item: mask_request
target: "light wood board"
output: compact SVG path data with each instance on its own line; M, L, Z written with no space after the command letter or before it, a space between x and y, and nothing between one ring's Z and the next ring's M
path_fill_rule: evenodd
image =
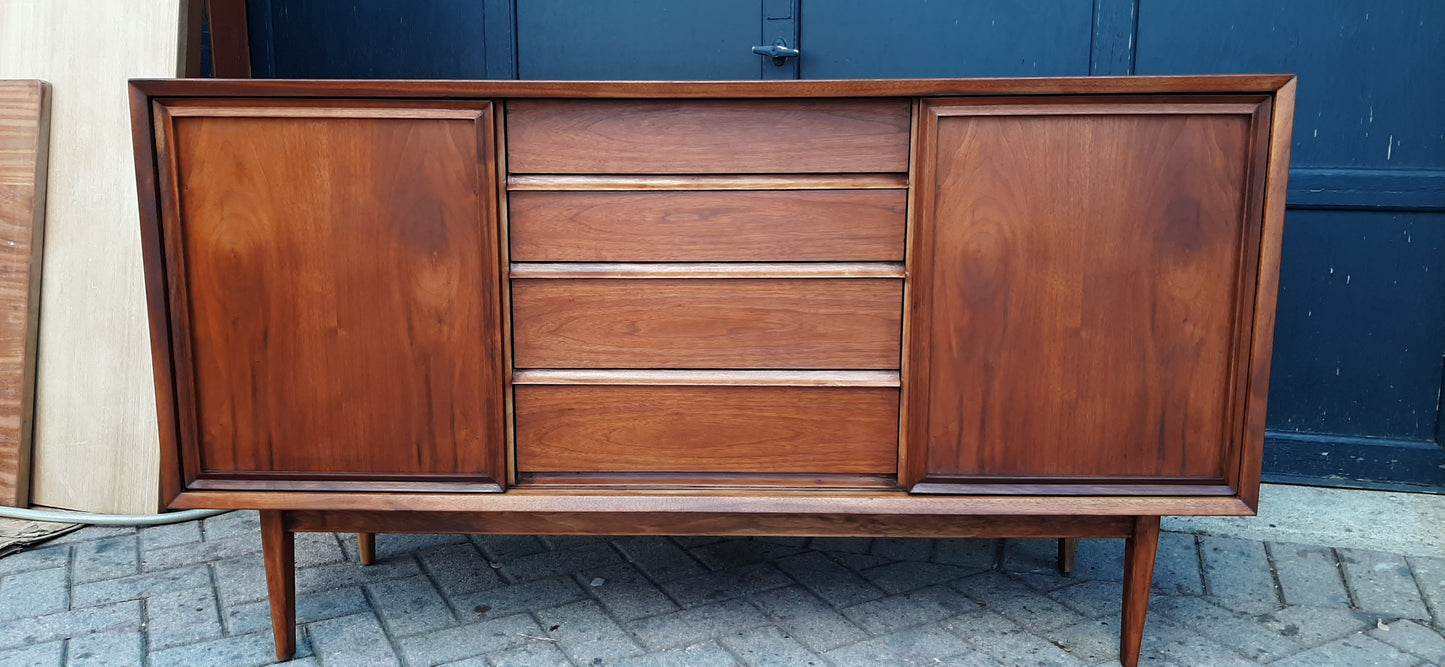
M173 77L183 72L191 14L187 0L137 0L93 2L85 0L0 0L0 78L36 78L51 82L53 95L41 297L31 498L33 504L96 512L146 514L158 510L158 437L145 304L126 80L135 77Z
M39 299L40 265L45 204L45 188L49 117L49 86L42 81L33 80L0 81L0 506L24 507L28 504L30 471L34 375Z

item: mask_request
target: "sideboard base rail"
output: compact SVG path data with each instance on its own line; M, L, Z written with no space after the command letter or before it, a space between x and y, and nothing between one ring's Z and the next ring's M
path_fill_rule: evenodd
M1078 538L1126 538L1126 547L1120 649L1120 662L1127 667L1137 666L1150 593L1160 525L1160 516L959 516L937 515L836 515L712 513L662 513L619 516L578 512L426 512L317 510L263 510L261 516L263 548L277 658L289 660L296 650L294 534L298 532L357 532L363 565L374 561L375 533L427 533L545 535L666 535L868 537L991 538L1060 538L1059 568L1066 573L1073 571L1073 548Z

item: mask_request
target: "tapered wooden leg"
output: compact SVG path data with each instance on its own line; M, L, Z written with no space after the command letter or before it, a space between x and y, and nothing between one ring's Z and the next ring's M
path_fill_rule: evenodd
M289 660L295 652L296 642L294 547L294 534L285 528L284 511L261 511L261 526L263 551L277 659L281 661Z
M1065 575L1071 575L1075 568L1075 557L1078 538L1060 538L1058 541L1058 568L1061 573Z
M1156 516L1136 517L1133 536L1126 540L1125 565L1120 650L1120 661L1124 667L1137 667L1145 624L1159 535L1160 518Z
M359 558L362 565L372 565L375 559L375 534L368 532L357 532Z

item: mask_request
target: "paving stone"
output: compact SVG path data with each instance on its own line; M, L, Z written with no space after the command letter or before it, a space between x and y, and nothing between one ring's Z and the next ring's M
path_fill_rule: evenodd
M623 553L627 560L635 565L655 581L660 582L701 574L707 571L704 566L674 542L664 537L631 537L613 539L612 544Z
M582 599L587 596L576 583L566 576L552 579L506 586L452 598L461 621L466 622L499 617L534 609L552 607Z
M939 625L999 661L1032 665L1065 667L1086 664L1047 641L1034 635L1009 619L992 612L983 611L958 616L939 623Z
M989 539L957 538L937 539L933 557L934 562L982 570L999 567L999 540Z
M860 571L889 564L895 561L886 558L869 554L860 554L845 552L829 552L829 557L845 567L855 571Z
M206 565L198 565L159 572L147 573L103 581L73 585L71 597L71 606L76 608L142 598L158 593L208 586L212 582Z
M516 614L468 625L445 629L426 634L399 639L398 645L407 665L436 665L484 654L507 650L536 640L529 639L523 635L537 637L544 636L541 629L529 614Z
M1297 654L1274 663L1281 667L1318 667L1322 665L1332 665L1353 666L1360 665L1408 667L1420 663L1419 659L1367 635L1356 634Z
M1171 594L1188 594L1199 595L1204 593L1202 573L1195 535L1186 533L1162 532L1160 536L1152 585L1155 590ZM1122 581L1122 559L1120 565L1120 576L1106 578L1112 580Z
M469 538L491 562L505 563L510 560L543 552L548 550L545 544L539 539L533 536L499 535L474 535Z
M238 558L244 556L258 556L261 551L261 544L258 535L240 535L169 547L148 550L142 564L142 569L146 571L164 570L186 565Z
M676 611L679 607L659 588L646 578L631 564L622 563L580 573L575 577L586 591L596 598L616 617L624 621ZM599 578L605 580L601 586L590 586L591 581Z
M0 559L0 576L38 569L45 569L69 566L72 546L68 545L51 546L47 545L41 548L33 548L7 555Z
M803 665L819 665L824 663L821 658L776 626L767 626L739 634L723 637L721 642L750 667L791 667Z
M732 539L691 549L691 553L710 569L717 570L726 570L774 560L803 551L802 548L748 539Z
M259 556L249 556L236 559L216 562L211 565L214 575L218 598L222 607L227 607L268 598L263 561Z
M1117 581L1122 581L1123 577L1125 549L1125 539L1080 539L1077 546L1074 579L1099 579ZM1053 572L1057 572L1057 566L1055 561ZM1057 555L1057 545L1055 545L1055 558Z
M868 632L874 634L881 634L905 628L933 622L963 613L978 611L980 606L958 591L946 586L934 586L904 594L891 596L841 610L843 615Z
M444 595L449 596L463 595L502 586L504 583L475 545L469 542L458 544L423 548L416 551L416 556Z
M561 649L577 664L593 664L610 663L616 659L639 655L644 653L631 638L628 632L616 623L596 601L585 600L553 608L534 612L548 638L556 639Z
M359 586L302 594L297 595L296 614L298 623L304 624L322 620L372 611ZM233 635L247 634L270 629L269 601L263 600L222 609L222 614L227 633Z
M862 537L820 537L811 539L810 546L814 549L827 552L845 552L863 554L870 553L872 538Z
M210 641L180 646L150 653L150 667L194 667L198 665L224 665L228 667L255 667L272 664L275 660L275 644L270 631L245 635L224 637ZM303 659L311 655L311 647L305 635L298 635L295 658Z
M568 535L542 535L538 537L548 549L553 550L571 549L592 546L607 543L609 538L596 536Z
M1068 587L1051 591L1046 594L1051 598L1085 617L1114 616L1121 614L1123 586L1122 582L1098 580L1084 582Z
M45 543L52 546L67 545L74 545L95 540L118 536L133 535L137 534L137 529L133 527L117 526L99 526L91 525L49 540Z
M1057 539L1005 539L1001 564L1003 570L1009 572L1057 572ZM1078 563L1076 557L1076 568Z
M128 534L77 544L74 549L73 576L75 583L81 583L107 580L134 574L139 571L138 541L134 534Z
M260 526L259 513L255 511L233 511L205 519L201 523L201 529L205 540L221 539L241 535L248 535L259 538L260 532Z
M759 591L791 585L793 581L768 562L718 571L663 583L662 588L683 607L692 607L738 597Z
M468 536L449 534L376 534L376 560L382 560L407 556L420 550L455 545L470 544ZM347 560L359 562L359 553L357 547L357 536L354 532L339 535L338 548L343 551Z
M0 577L0 620L5 620L49 614L65 610L69 602L67 593L68 577L66 567L55 567L50 569L25 571Z
M58 667L62 665L66 641L58 640L41 644L30 645L7 650L0 650L0 667L39 667L54 666Z
M126 633L96 633L71 639L67 648L66 667L131 667L143 664L144 660L142 635L136 631Z
M296 568L296 586L298 593L352 586L415 576L422 573L414 558L398 558L385 561L381 561L369 566L364 566L351 562L342 562L312 567Z
M223 634L214 591L209 585L190 589L163 592L152 595L146 603L146 628L149 650L153 651L183 644L215 638Z
M194 521L183 522L138 528L138 535L140 544L143 554L149 550L197 542L203 539L200 528L201 523Z
M806 644L816 651L825 651L866 639L869 635L826 603L798 586L765 591L752 596L751 601L787 631L790 636Z
M362 613L315 622L306 625L314 654L328 667L368 667L400 664L387 637L374 614Z
M1201 536L1200 546L1206 590L1209 594L1223 598L1236 598L1258 602L1266 605L1277 606L1279 602L1267 554L1263 543L1258 541L1208 536Z
M1424 598L1435 617L1436 627L1445 628L1445 558L1408 557L1407 561L1415 574L1416 581Z
M611 664L617 667L676 667L684 665L688 667L728 667L738 664L729 653L714 641L709 640L685 647L674 648L659 652L625 659Z
M95 632L117 632L139 630L142 617L140 601L126 601L121 603L68 610L42 616L33 616L0 622L0 649L30 644L36 644L67 637L71 638Z
M733 538L714 536L673 536L670 539L684 549L691 549L705 545L726 541Z
M1388 629L1373 627L1368 631L1369 635L1401 650L1436 664L1445 664L1445 638L1438 632L1424 624L1408 620L1399 620L1387 625Z
M1350 607L1351 603L1343 582L1343 575L1332 548L1283 543L1272 543L1268 545L1285 604L1346 608Z
M1080 623L1050 630L1043 635L1059 646L1070 655L1089 663L1097 663L1116 660L1119 652L1120 624L1117 618L1103 617L1085 621ZM1156 624L1157 615L1151 614L1146 632L1146 638L1151 636ZM1145 652L1141 650L1141 663L1146 663Z
M1354 595L1354 601L1360 610L1390 618L1431 619L1408 563L1403 556L1381 552L1352 549L1338 549L1347 583Z
M930 539L918 538L875 538L871 550L873 555L897 561L926 561L930 559L933 553L934 541Z
M1079 614L1038 592L999 572L987 572L952 582L952 586L988 609L1001 614L1032 629L1041 631L1074 624L1083 619Z
M672 613L631 622L631 629L646 648L653 650L692 645L712 637L733 633L740 633L769 624L767 619L757 608L745 601L735 599L715 604L687 609Z
M478 667L572 667L572 663L562 651L552 642L530 640L526 643L513 648L495 652L476 658L451 663L447 663L448 667L466 667L473 662Z
M301 568L333 563L337 563L347 560L346 555L334 533L296 533L295 538L295 561L296 567ZM259 548L260 542L259 537L252 540ZM351 562L358 563L358 559Z
M942 583L979 572L979 570L935 563L908 561L903 561L864 570L860 574L877 587L890 594L900 593Z
M1268 629L1282 636L1290 638L1309 646L1320 644L1373 627L1378 618L1356 610L1325 607L1290 606L1279 610L1255 616L1253 620Z
M1235 652L1159 615L1151 613L1146 626L1140 662L1179 664L1177 665L1207 665L1211 667L1246 667L1259 664L1243 658ZM1119 636L1119 619L1114 618L1107 635L1114 640L1112 656L1117 656L1117 644Z
M389 633L394 636L403 636L431 631L455 625L457 621L448 605L426 576L417 576L370 584L367 588L376 611Z
M504 563L500 571L504 578L516 583L520 583L549 578L612 564L621 561L622 557L605 542L597 542L578 547L540 553L510 560Z
M1281 636L1248 618L1214 605L1200 598L1185 596L1175 596L1156 600L1150 609L1166 616L1186 629L1196 632L1250 659L1265 662L1298 652L1304 646L1295 640Z
M861 577L818 551L810 551L774 561L776 566L819 597L836 607L848 606L884 597L884 592Z
M825 654L828 659L839 665L936 666L942 659L975 652L973 647L953 634L935 625L907 629L834 650Z

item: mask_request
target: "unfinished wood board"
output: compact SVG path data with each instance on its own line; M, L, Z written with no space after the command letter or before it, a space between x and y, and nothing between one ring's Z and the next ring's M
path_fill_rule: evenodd
M158 508L158 438L138 228L138 219L126 80L133 77L174 77L181 73L190 14L186 0L130 0L123 2L0 0L0 78L37 78L51 82L53 95L47 196L36 385L31 503L86 511L116 513L154 513Z
M37 80L0 81L0 314L0 415L0 506L24 507L28 505L36 338L39 300L40 266L45 205L45 186L49 115L49 85Z

